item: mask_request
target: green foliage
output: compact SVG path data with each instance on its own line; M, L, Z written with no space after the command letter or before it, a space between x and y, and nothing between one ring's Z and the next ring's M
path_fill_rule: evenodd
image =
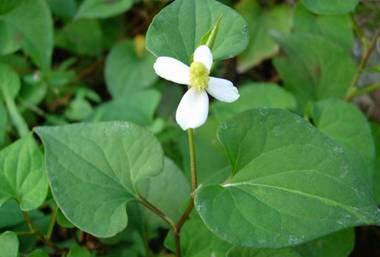
M121 97L139 91L152 85L156 81L157 77L152 68L156 58L143 49L142 52L139 48L138 41L124 41L115 45L111 50L107 58L105 70L105 77L108 89L114 98Z
M219 137L225 148L230 161L232 177L221 185L212 185L199 188L196 195L196 208L202 219L211 230L221 238L233 244L248 247L281 247L298 244L328 233L359 224L377 223L379 213L371 198L371 190L366 186L366 181L339 145L335 144L300 118L285 111L273 109L257 109L239 115L223 124L219 130Z
M14 232L9 232L9 231L0 235L0 245L1 251L0 256L3 257L17 257L18 255L19 242L17 236Z
M335 14L342 14L353 11L359 1L357 0L306 0L302 0L303 4L310 10L318 14L334 15Z
M127 224L127 216L125 210L126 204L139 197L135 187L139 181L160 173L163 165L163 155L159 144L148 131L135 125L125 122L115 122L111 123L83 124L49 128L45 127L36 128L36 132L42 137L46 151L46 163L53 194L59 206L69 221L83 230L100 237L110 237L123 230Z
M31 134L17 141L11 145L3 149L0 153L0 161L3 165L0 168L0 205L9 200L10 199L14 199L19 203L22 210L26 211L38 208L42 204L46 197L48 187L46 174L44 169L43 156Z
M237 102L230 104L219 102L213 103L212 109L218 119L222 121L232 117L237 114L253 108L265 107L286 109L291 110L295 110L296 106L296 102L294 96L282 88L275 84L271 83L250 83L243 85L240 89L240 98Z
M0 45L0 53L4 54L14 52L20 47L30 56L37 65L43 69L48 69L50 66L53 47L53 27L51 13L45 0L24 0L17 7L7 14L0 16L0 32L6 31L6 37L8 41L5 45L9 47L7 52Z
M261 8L256 0L244 0L239 3L237 9L250 24L249 29L250 41L247 48L239 57L239 63L238 70L242 72L246 71L264 60L274 56L278 52L279 48L278 44L273 39L270 34L276 32L289 33L292 23L292 19L291 10L288 6L282 5L277 6L268 10Z
M67 24L60 32L56 37L56 45L71 51L79 55L89 55L98 56L102 49L102 32L98 21L89 19L84 19L82 20L77 20L73 22Z
M380 201L380 131L377 95L362 97L380 88L375 53L380 35L377 31L380 15L375 2L353 0L310 0L288 1L234 0L0 0L0 257L43 257L54 256L77 257L249 257L349 257L352 251L357 255L377 251L369 247L379 242L377 226L356 229L352 227L380 224L380 212L376 206ZM203 48L196 58L200 63L214 61L208 75L231 81L235 88L227 81L207 80L209 85L202 94L203 111L196 99L201 93L192 90L187 66L177 67L162 56L174 58L188 65L193 61L194 50L202 44L211 48L212 56ZM188 118L206 118L204 125L186 133L176 123L178 113L187 113ZM186 110L176 111L182 98L191 103ZM231 104L219 100L231 99L230 93L240 98ZM162 77L185 84L179 86L159 78L156 72ZM192 71L193 82L197 75Z
M133 4L133 0L85 0L80 7L77 14L77 18L105 18L117 15L122 13L130 8Z
M151 24L147 33L147 49L157 56L169 56L174 57L187 64L191 60L194 51L201 41L202 37L211 29L220 17L220 28L217 34L213 47L213 54L215 59L219 60L232 57L240 53L246 48L248 41L247 25L242 17L232 9L222 4L215 0L195 0L191 1L183 0L177 0L165 8L156 16Z

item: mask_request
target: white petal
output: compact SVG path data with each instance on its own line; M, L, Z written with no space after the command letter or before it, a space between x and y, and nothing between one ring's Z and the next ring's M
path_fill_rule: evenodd
M218 78L210 77L210 78L207 90L208 93L219 101L226 102L230 103L236 101L240 96L237 88L235 87L234 86L232 82L228 80Z
M204 45L201 45L195 50L193 58L193 61L198 62L199 62L205 65L208 70L210 71L213 63L213 56L211 51L208 46Z
M209 100L206 91L198 91L192 88L190 88L185 94L181 100L177 109L176 116L176 121L184 131L190 128L195 128L199 127L205 123L207 119L209 106Z
M180 84L188 85L190 80L190 67L185 64L173 58L169 57L158 57L154 65L154 69L157 75L167 80Z

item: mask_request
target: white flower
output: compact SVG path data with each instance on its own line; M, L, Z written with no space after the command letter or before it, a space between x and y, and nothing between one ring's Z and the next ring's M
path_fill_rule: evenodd
M171 57L158 57L154 65L155 72L161 77L165 79L180 84L187 85L190 87L181 100L176 113L176 121L184 131L190 128L196 128L201 126L206 122L208 114L209 104L208 94L221 101L230 103L236 101L239 97L238 89L230 81L223 79L211 77L209 75L213 62L213 56L211 50L205 45L201 45L195 51L193 57L193 62L190 67L187 65Z

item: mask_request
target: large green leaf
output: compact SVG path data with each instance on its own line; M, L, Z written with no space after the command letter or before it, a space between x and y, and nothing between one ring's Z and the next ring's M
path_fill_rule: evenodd
M320 131L339 143L345 148L353 150L364 158L371 167L375 157L375 149L370 126L366 118L360 110L354 105L338 99L330 99L328 100L320 101L313 106L313 110L311 114L313 121Z
M310 33L321 36L333 42L338 44L348 51L349 54L352 50L354 38L353 31L353 26L351 16L347 15L315 15L305 8L302 4L298 4L295 9L294 18L294 32Z
M99 237L110 237L123 230L127 224L126 203L137 198L136 184L142 180L160 173L163 165L163 155L161 147L152 134L141 127L127 122L105 122L103 123L70 125L57 127L40 127L36 129L43 141L46 153L46 164L53 195L58 205L70 222L85 231Z
M90 19L85 19L81 20L76 20L72 22L67 24L58 34L56 38L56 45L63 48L67 49L77 54L82 55L86 55L97 56L101 53L102 47L102 31L98 21Z
M76 17L81 18L105 18L117 15L122 13L129 9L132 5L134 1L132 0L85 0L80 7Z
M134 93L127 96L123 96L102 104L96 108L90 120L99 121L111 121L120 120L133 122L137 124L146 126L152 124L153 120L153 116L156 109L160 101L161 96L158 90L153 89L149 89Z
M246 48L248 41L247 25L243 18L236 12L232 9L215 0L176 0L164 9L156 16L151 24L147 33L147 49L157 56L168 56L176 58L187 64L192 58L193 52L200 43L203 36L215 25L219 18L221 19L217 35L212 48L215 59L221 59L230 58L237 55Z
M9 200L10 199L14 199L19 203L22 210L26 211L34 209L40 206L46 198L48 187L47 179L43 163L43 155L33 138L31 134L29 134L11 145L3 149L0 153L0 181L0 205Z
M341 14L347 13L353 11L357 4L358 4L359 0L302 0L303 4L310 10L315 13L328 15Z
M7 26L8 31L12 33L12 36L8 38L16 42L9 44L20 44L23 49L33 60L38 66L44 69L48 69L50 66L53 47L53 24L49 8L45 0L23 0L22 3L10 12L3 16L0 16L0 25ZM12 50L17 50L17 48L12 47Z
M253 66L268 58L272 57L279 49L278 45L269 34L273 31L277 31L285 33L290 31L292 23L292 12L288 5L279 5L269 9L268 10L261 8L257 1L248 0L244 0L239 2L237 9L249 23L249 29L250 41L247 49L239 56L238 63L238 71L243 72L249 69Z
M314 128L301 117L280 109L256 109L239 115L223 124L219 131L219 137L225 148L231 164L232 177L221 185L201 186L197 191L195 200L197 211L210 230L223 239L237 245L248 247L281 247L298 244L344 228L359 225L379 222L379 213L372 199L371 190L367 185L366 177L359 171L360 167L345 154L344 149Z
M133 41L122 41L114 46L108 56L106 62L105 73L105 77L108 89L114 98L121 97L151 86L156 81L157 77L153 69L153 65L156 58L148 52L138 53Z
M0 257L16 257L18 256L19 242L17 236L14 232L9 232L9 231L0 235L0 247L1 251L0 253Z
M296 106L296 101L293 95L288 92L279 86L275 84L271 83L249 83L239 88L240 97L238 101L229 104L220 102L216 102L212 105L212 109L218 120L223 121L239 113L250 109L262 107L278 108L291 110L295 110Z
M284 50L284 56L275 59L275 65L285 83L285 87L293 93L294 93L298 101L299 107L302 112L304 106L308 101L328 98L333 97L343 98L351 83L356 70L356 66L351 57L343 48L323 37L316 35L305 33L297 33L286 36L275 36Z

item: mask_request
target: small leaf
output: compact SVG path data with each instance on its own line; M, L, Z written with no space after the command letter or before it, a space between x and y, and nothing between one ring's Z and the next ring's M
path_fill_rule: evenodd
M275 84L271 83L249 83L239 88L240 97L238 101L228 104L220 102L215 102L212 106L213 112L219 121L224 121L239 113L255 108L263 107L278 108L291 110L295 110L296 106L296 101L293 95L288 92L281 87Z
M29 257L49 257L49 255L44 251L40 249L38 249L34 251L29 255L27 256Z
M98 121L113 121L117 120L128 121L141 125L146 126L151 125L153 121L153 117L155 110L156 110L161 98L159 91L152 89L147 89L131 94L128 96L119 97L113 100L104 103L100 105L96 108L94 112L91 116L89 120ZM119 110L123 110L122 112Z
M18 224L23 222L24 220L22 213L16 201L12 200L8 201L1 206L0 209L0 228L10 227Z
M319 35L339 45L345 49L347 53L351 53L353 47L354 37L352 20L350 15L317 15L312 13L308 10L302 4L298 4L295 9L294 16L294 26L293 31L296 33L300 32L303 33L310 33L315 35Z
M27 211L38 208L43 203L46 197L48 189L47 179L43 163L43 156L31 134L29 134L16 142L5 148L0 153L0 175L0 205L10 199L14 199L19 203L22 210Z
M74 246L76 247L71 248L67 256L68 257L91 257L91 253L86 249L79 246Z
M134 1L132 0L85 0L80 7L77 14L77 18L106 18L120 14L128 10L132 5Z
M19 242L16 234L13 232L8 231L0 235L0 250L1 248L0 256L3 257L17 257L18 255L19 246Z
M314 34L302 33L296 33L286 36L277 35L276 39L280 44L284 51L285 55L277 58L274 61L275 66L283 79L285 88L292 92L296 96L299 110L303 111L304 106L310 101L335 97L339 98L343 98L352 81L356 70L356 66L350 55L340 46L323 37ZM308 43L313 41L313 44Z
M140 181L159 174L163 165L163 155L161 147L155 138L147 131L141 127L127 122L106 122L102 123L80 124L55 127L38 127L36 131L44 143L46 154L46 164L54 198L67 219L76 226L87 232L99 237L110 237L123 230L127 224L126 204L137 198L136 184Z
M287 5L279 5L267 10L263 9L256 1L244 0L245 1L240 1L237 7L238 12L247 20L250 26L249 27L250 42L246 50L238 57L238 68L239 72L244 72L263 61L273 56L278 52L279 48L278 44L272 39L271 34L274 30L285 34L289 33L292 25L292 11Z
M329 15L344 14L353 11L357 5L359 1L360 0L302 0L303 4L310 10L315 13L320 14Z
M224 257L226 253L233 246L226 242L221 240L210 232L200 219L196 217L189 220L185 223L181 231L181 248L183 256L190 257ZM174 238L170 233L165 240L165 244L169 246L170 249L175 250L174 243Z
M378 223L380 214L372 199L372 193L367 184L367 180L351 157L345 153L344 149L315 129L302 118L283 110L275 109L255 109L239 115L223 124L219 131L219 137L225 148L231 164L232 176L222 185L201 186L197 191L195 201L197 211L208 228L219 237L237 246L261 248L276 248L294 245L346 228L358 225Z
M0 16L0 23L3 22L13 34L12 38L16 38L17 41L26 53L31 56L32 60L42 69L47 69L50 67L53 48L53 24L49 8L45 0L24 0L15 9L3 16Z
M165 8L156 16L151 24L147 33L147 49L157 56L168 56L176 58L187 64L191 60L194 51L201 41L202 37L216 24L219 18L221 19L217 35L212 48L214 59L219 60L234 57L245 49L248 42L247 25L243 18L232 9L214 0L176 0Z
M76 20L70 23L66 24L64 28L60 31L56 37L56 44L57 46L68 50L74 53L81 55L97 56L100 55L102 48L102 31L98 21L89 19L85 19L81 20Z
M114 98L125 96L151 86L158 79L154 71L153 66L156 58L148 52L144 51L140 57L133 41L122 41L113 47L106 60L105 77L108 89Z
M18 94L21 86L19 77L17 73L9 66L2 63L0 63L0 82L1 80L0 89L0 98L5 99L5 96L8 96L12 98L15 98Z

